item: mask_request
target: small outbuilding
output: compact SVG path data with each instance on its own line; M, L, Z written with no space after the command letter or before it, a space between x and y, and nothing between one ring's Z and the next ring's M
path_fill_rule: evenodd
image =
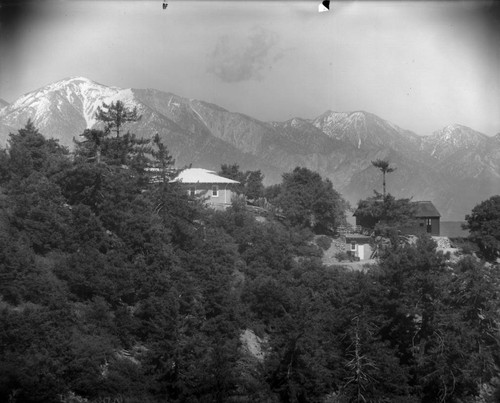
M416 224L415 233L421 233L425 232L433 236L440 236L440 214L434 205L431 201L417 201L412 203L415 207L415 212Z
M415 219L409 225L402 229L403 233L415 235L423 233L427 233L433 236L440 236L440 214L434 205L431 201L416 201L411 203L414 208ZM353 213L356 220L356 226L364 228L374 228L377 223L379 222L377 218L372 216L366 216L359 214L358 209ZM375 200L369 200L364 203L377 204L381 204L383 201Z
M357 258L361 261L365 260L370 259L372 252L372 248L370 244L372 237L360 234L346 234L345 236L347 247L347 251L353 256Z
M206 203L210 206L217 209L224 209L230 206L232 198L235 193L233 188L240 182L220 176L213 171L201 168L189 168L180 172L178 176L170 182L178 182L185 186L186 190L191 196L205 199Z

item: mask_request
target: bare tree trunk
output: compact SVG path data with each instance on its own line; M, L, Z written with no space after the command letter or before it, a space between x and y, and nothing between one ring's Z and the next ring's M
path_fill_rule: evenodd
M383 197L385 201L386 193L386 185L385 172L383 172Z

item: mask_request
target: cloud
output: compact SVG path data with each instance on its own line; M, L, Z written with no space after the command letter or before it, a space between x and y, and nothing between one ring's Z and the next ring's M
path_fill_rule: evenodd
M263 28L253 28L245 38L239 38L235 36L224 35L219 38L213 51L210 55L208 71L216 76L224 82L236 82L245 81L253 79L259 80L263 78L262 72L283 56L276 48L279 38L278 34Z

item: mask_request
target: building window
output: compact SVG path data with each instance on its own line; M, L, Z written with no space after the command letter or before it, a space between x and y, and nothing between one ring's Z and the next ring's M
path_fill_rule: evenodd
M356 242L351 242L351 251L355 251L356 249Z
M217 185L213 185L212 188L212 197L218 197L219 193L218 195L218 187Z
M430 226L431 226L432 223L430 218L428 218L427 221L427 225Z
M189 190L189 196L194 197L196 193L196 188L194 187L190 187Z

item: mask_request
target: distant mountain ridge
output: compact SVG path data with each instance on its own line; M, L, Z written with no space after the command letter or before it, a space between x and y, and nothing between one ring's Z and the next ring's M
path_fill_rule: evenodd
M130 107L136 107L143 118L125 128L140 136L151 137L157 132L170 150L179 166L188 164L217 170L222 163L238 163L242 169L260 169L265 174L267 183L279 183L282 174L298 166L304 166L318 172L332 181L335 187L354 203L360 198L371 196L374 189L381 190L381 174L370 162L375 159L386 158L398 169L387 177L388 190L398 197L412 197L416 200L432 200L446 220L462 220L477 203L500 191L500 135L490 137L461 125L451 125L424 137L399 127L371 113L362 111L348 112L327 111L313 120L296 117L285 122L263 122L243 114L231 112L216 105L153 89L127 89L106 86L83 77L75 77L61 80L24 95L11 104L0 106L0 144L5 146L9 132L16 132L30 118L44 135L58 139L62 144L71 148L74 140L84 129L96 126L95 112L100 104L120 100Z

